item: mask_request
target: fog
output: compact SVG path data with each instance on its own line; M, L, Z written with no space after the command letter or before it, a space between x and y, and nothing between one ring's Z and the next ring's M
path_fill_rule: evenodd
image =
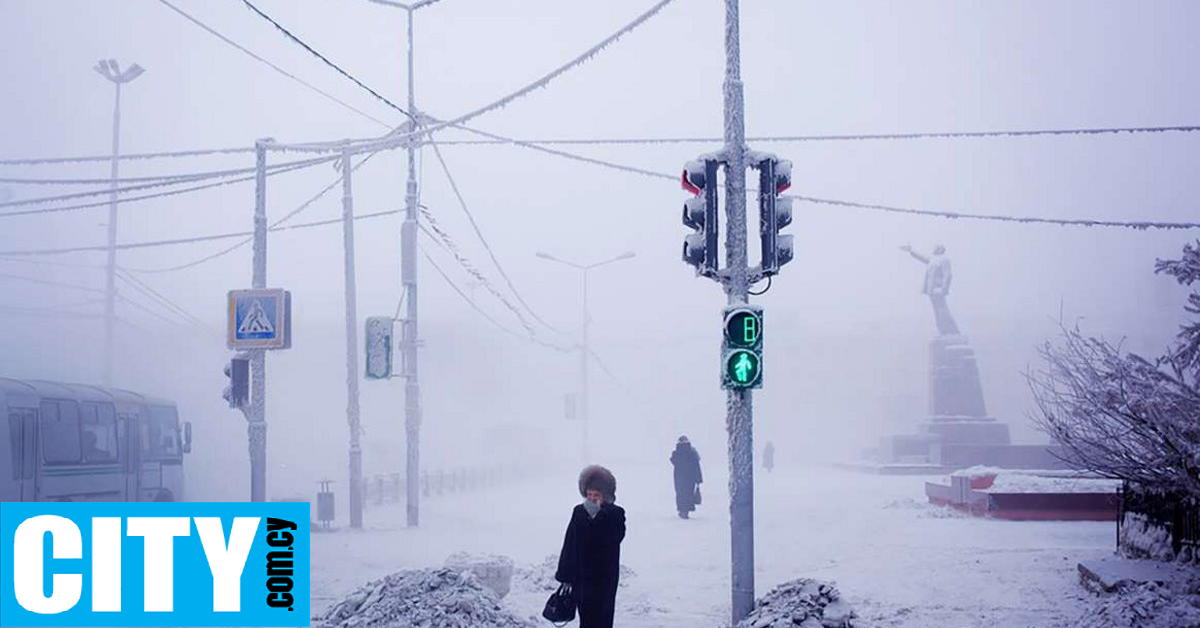
M1045 442L1026 417L1032 403L1023 375L1061 322L1125 342L1129 349L1157 354L1182 320L1183 289L1152 273L1155 259L1177 254L1190 233L950 220L796 203L795 258L756 302L765 307L765 387L755 393L755 443L775 442L780 460L848 462L886 433L912 432L926 416L927 343L934 331L919 266L897 248L907 242L923 253L942 243L955 266L950 306L976 351L990 415L1010 423L1016 442ZM742 26L748 136L1071 128L1188 124L1200 103L1192 63L1200 51L1193 29L1200 7L1188 2L816 2L763 0L743 3ZM497 257L532 310L562 333L539 327L540 339L570 347L582 321L580 275L534 256L539 250L583 265L633 250L637 257L594 270L590 277L591 345L611 374L592 363L591 458L606 464L663 464L677 436L687 433L714 469L724 465L724 393L719 387L721 290L680 261L682 192L676 184L510 146L447 145L441 148L461 192ZM378 136L386 130L272 71L154 1L5 0L0 6L0 159L109 154L113 87L91 70L98 58L142 65L147 73L122 89L122 152L252 146L257 137L297 142ZM1160 133L980 139L755 143L794 162L794 192L805 196L970 213L1119 220L1195 221L1194 137ZM563 418L563 396L578 388L578 354L554 351L504 333L469 307L420 257L422 452L426 471L507 459L578 463L578 425ZM721 2L677 2L578 69L474 124L516 138L716 137L721 133L723 67ZM245 499L249 493L245 421L222 401L226 291L250 284L250 246L181 271L133 274L204 323L190 324L121 282L115 384L175 400L196 431L187 479L193 499ZM345 330L340 226L271 233L267 284L293 292L294 348L268 355L269 497L310 496L321 478L347 483ZM416 83L418 109L444 119L476 108L537 78L621 27L648 6L646 1L451 0L416 13ZM53 256L0 256L0 376L98 383L102 373L103 251ZM365 83L403 104L406 84L404 12L353 0L261 0L260 7ZM120 206L119 242L135 242L250 230L254 184L243 184ZM178 6L273 63L392 125L402 118L289 41L238 2L178 1ZM366 316L393 314L400 292L399 215L356 223L359 331ZM0 251L104 245L107 206L0 220ZM361 381L366 474L400 472L404 465L403 383ZM509 291L473 232L431 150L421 150L421 200L464 252L500 290ZM405 154L382 153L355 172L354 204L359 214L403 207ZM715 143L562 147L588 156L668 174ZM267 214L275 221L339 176L326 165L270 178ZM217 252L238 240L121 250L117 263L130 271L168 268ZM123 178L252 166L253 155L122 162ZM508 329L520 330L518 320L428 240L424 245L462 289ZM105 178L108 162L2 168L7 178ZM335 190L298 217L301 222L340 216L340 194ZM64 193L76 188L6 184L13 200Z

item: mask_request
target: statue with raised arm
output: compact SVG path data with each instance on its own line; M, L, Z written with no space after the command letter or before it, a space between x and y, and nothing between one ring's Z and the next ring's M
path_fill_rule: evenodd
M934 311L935 322L939 335L958 335L960 332L950 312L946 298L949 292L952 276L950 260L945 255L945 247L941 245L936 246L931 257L927 257L912 250L911 246L905 245L900 248L917 260L926 265L926 269L922 292L929 297Z

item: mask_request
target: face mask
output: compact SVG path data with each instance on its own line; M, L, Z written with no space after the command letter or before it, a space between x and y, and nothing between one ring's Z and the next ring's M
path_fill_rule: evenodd
M585 500L583 504L585 508L588 513L589 517L593 518L597 515L601 508L601 505L593 502L590 500Z

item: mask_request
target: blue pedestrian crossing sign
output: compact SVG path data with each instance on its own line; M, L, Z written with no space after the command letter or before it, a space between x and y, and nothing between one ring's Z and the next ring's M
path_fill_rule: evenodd
M280 289L257 289L253 290L231 290L228 294L227 346L232 349L283 349L290 348L291 306L290 292Z

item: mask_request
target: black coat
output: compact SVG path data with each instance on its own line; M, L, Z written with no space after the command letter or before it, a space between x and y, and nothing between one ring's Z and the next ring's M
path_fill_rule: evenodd
M670 460L674 467L674 481L676 497L677 510L681 512L695 511L695 496L696 486L703 481L698 452L689 443L678 443L670 458Z
M590 517L582 504L574 508L565 536L555 580L572 585L579 611L580 628L612 628L615 605L615 597L619 580L620 546L626 531L624 510L614 504L604 503L595 518Z

